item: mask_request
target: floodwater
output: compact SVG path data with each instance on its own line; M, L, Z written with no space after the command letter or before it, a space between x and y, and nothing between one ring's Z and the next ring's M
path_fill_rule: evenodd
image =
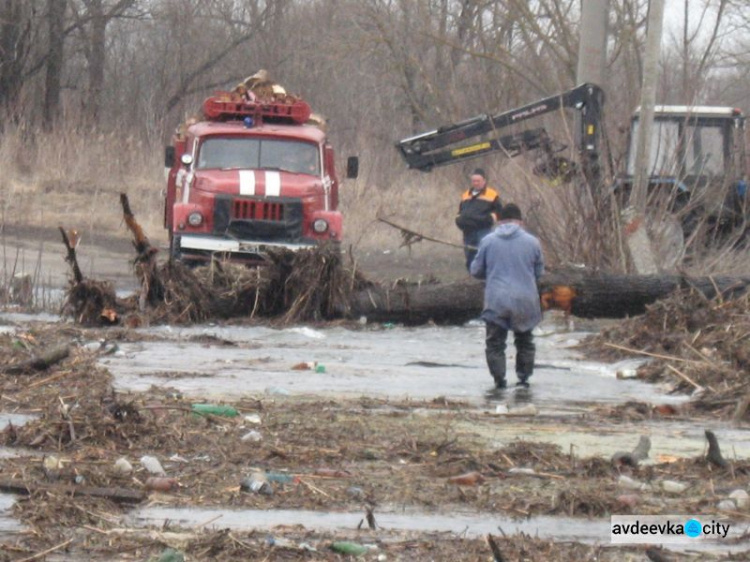
M592 520L543 516L524 519L514 519L493 513L466 513L454 510L449 515L412 510L376 511L375 518L379 529L391 531L446 532L469 537L479 537L496 533L508 534L525 533L531 536L565 542L571 541L592 544L606 544L611 540L609 519ZM167 520L171 525L186 528L210 528L240 530L267 530L272 531L274 527L299 525L319 531L353 530L358 528L364 517L364 513L348 512L321 512L306 510L264 510L190 509L162 507L147 507L133 512L126 521L129 526L161 526ZM747 547L747 539L740 539L743 529L741 525L732 525L726 537L719 541L704 540L690 541L689 550L712 550L720 548L722 552L741 551ZM680 546L668 545L673 549L680 550Z
M720 439L725 458L750 458L750 442L745 431L720 422L661 421L657 422L589 421L588 415L594 408L633 400L655 404L678 403L687 399L667 394L668 388L616 377L618 373L632 374L641 361L631 360L610 364L586 360L573 347L588 333L563 331L550 321L537 329L537 366L529 392L511 388L499 395L489 392L492 383L484 362L484 326L475 322L459 327L404 327L364 326L360 329L295 327L286 329L208 325L179 328L171 326L141 329L159 340L118 344L117 352L102 357L99 362L113 373L116 390L147 391L152 385L171 389L193 399L216 401L262 396L281 401L291 396L322 396L337 398L368 396L396 399L428 400L439 397L465 402L465 409L483 413L490 422L472 425L493 449L519 439L554 443L581 456L604 455L634 447L642 433L652 437L651 463L663 456L697 457L705 452L704 429L712 427ZM391 529L465 532L477 535L496 531L499 525L507 534L520 531L554 539L609 543L609 520L542 518L518 521L483 513L407 513L396 510L376 514L381 527ZM250 511L183 509L150 506L133 511L123 523L141 525L171 523L199 526L218 517L217 526L245 529L298 523L312 529L356 528L362 514L309 512L304 510ZM536 409L528 418L508 417L501 412L531 405ZM0 497L0 533L10 522L1 515L8 504L7 496ZM509 340L509 384L513 385L514 348ZM317 363L318 370L293 370L298 363ZM414 415L434 415L434 409L416 409ZM0 316L0 320L23 322L26 318ZM459 432L466 421L457 420L455 430Z
M14 496L7 494L0 494L0 540L4 536L2 535L14 533L21 531L24 527L18 521L10 516L11 509L15 500Z
M490 445L500 447L519 438L558 444L567 451L572 445L579 456L608 455L635 445L641 433L652 437L652 463L659 455L693 457L704 454L706 428L715 429L722 442L733 444L725 453L730 457L750 457L750 443L745 432L722 423L696 424L687 421L596 424L586 423L586 414L596 407L634 400L656 404L685 402L686 397L666 394L666 387L616 377L618 373L633 373L642 360L628 360L610 364L586 360L573 348L588 333L558 331L553 324L543 324L537 331L537 366L530 391L510 389L499 395L491 392L492 384L484 362L484 326L476 322L461 327L371 328L352 330L339 327L322 329L299 327L290 328L199 326L186 328L164 327L147 329L148 333L159 336L159 341L120 344L119 351L100 360L113 373L117 389L142 392L153 386L168 388L194 399L220 401L225 398L270 395L283 401L285 395L345 397L373 396L387 398L428 400L440 397L467 402L467 408L497 416L497 424L471 425L472 431L481 431ZM495 412L520 408L532 403L537 411L533 419L504 416ZM324 371L291 369L302 362L317 363ZM509 367L513 365L515 352L511 343L508 352ZM416 411L416 415L432 415L433 411ZM509 383L516 381L510 368Z
M490 533L497 534L500 527L506 533L523 532L544 537L584 542L599 542L609 538L609 522L601 521L592 522L582 519L562 519L551 517L541 517L515 520L489 513L467 513L453 512L449 515L405 510L394 512L375 512L376 522L381 529L403 531L452 532L472 537L476 537ZM322 531L334 531L338 529L356 529L364 516L364 512L321 512L309 510L264 510L188 509L161 507L148 507L134 511L128 519L128 523L135 526L146 526L161 525L166 519L173 525L186 528L208 527L227 528L235 530L271 529L276 526L301 524L307 528Z
M481 403L492 382L484 362L484 327L479 323L461 327L430 327L350 330L342 328L314 329L305 327L280 330L263 327L226 327L154 328L149 333L163 337L163 341L123 344L116 355L101 361L115 375L116 385L121 390L143 391L154 385L171 387L190 397L219 399L240 394L261 394L283 389L290 393L356 397L364 395L397 398L429 399L439 397ZM532 380L533 403L543 408L565 410L580 404L621 402L631 400L659 402L682 400L663 395L657 387L632 380L617 380L616 373L623 370L633 371L639 361L626 361L613 365L585 361L570 347L580 341L583 333L562 333L541 329L536 339L538 367ZM325 371L293 370L292 366L304 362L317 362ZM515 356L511 343L508 354L511 367ZM509 384L516 383L510 368ZM206 343L195 343L201 337Z

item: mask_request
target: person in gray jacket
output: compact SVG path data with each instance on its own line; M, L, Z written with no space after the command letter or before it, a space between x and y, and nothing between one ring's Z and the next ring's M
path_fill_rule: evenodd
M490 372L494 379L496 388L506 388L506 362L505 351L508 332L513 330L516 353L516 372L519 386L528 387L534 369L535 349L532 331L542 318L537 282L544 272L544 260L539 240L522 228L522 213L516 204L509 203L500 210L499 225L481 241L478 252L471 264L470 274L478 279L485 280L484 307L481 317L486 322L486 359Z

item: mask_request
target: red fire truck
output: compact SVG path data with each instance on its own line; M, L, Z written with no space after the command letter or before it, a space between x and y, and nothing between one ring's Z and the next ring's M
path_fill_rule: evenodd
M165 203L164 224L169 232L171 258L197 264L217 255L252 262L262 261L269 250L281 247L294 250L313 247L323 243L339 244L342 237L342 216L339 210L339 184L334 165L334 152L321 126L310 124L311 108L304 100L288 96L259 99L250 92L218 92L203 103L203 118L180 128L167 148L165 158L168 175ZM358 165L357 157L350 157L347 163L347 177L356 177Z

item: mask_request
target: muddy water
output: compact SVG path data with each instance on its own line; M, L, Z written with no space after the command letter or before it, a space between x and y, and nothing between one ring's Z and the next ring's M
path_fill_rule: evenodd
M490 533L497 534L500 527L505 533L523 532L544 537L553 537L558 540L571 540L585 542L599 542L609 538L609 523L605 521L589 521L578 519L562 519L550 517L539 517L530 519L516 520L488 513L468 513L454 512L449 515L407 510L395 512L379 512L375 514L378 526L383 529L434 532L452 532L474 537ZM356 529L365 513L347 512L332 512L324 513L307 510L238 510L216 509L187 509L150 507L135 511L129 519L129 523L137 526L160 525L166 520L185 528L203 527L209 521L211 526L241 530L268 529L282 525L302 525L306 528L321 531L334 531L338 529Z
M293 394L349 396L371 395L398 398L408 397L426 399L440 396L482 403L492 383L484 362L484 325L470 325L465 327L434 327L352 330L337 328L318 330L303 328L277 330L261 327L195 327L182 329L164 328L151 331L164 337L165 341L124 344L118 356L101 361L114 373L117 387L126 390L145 390L152 385L173 387L188 396L217 398L266 392L272 387L284 389ZM536 340L538 368L533 379L533 402L545 408L554 409L594 402L615 403L634 399L659 402L676 400L663 395L657 387L636 381L616 380L617 370L634 368L639 363L631 361L608 365L584 360L569 347L580 340L582 333L558 333L542 329ZM302 362L316 362L326 370L322 373L292 370L292 366ZM237 345L199 344L187 340L200 336L211 336ZM514 351L510 345L509 364L513 365ZM510 373L510 383L515 384L515 376Z
M466 401L470 409L496 416L496 423L455 422L457 432L463 423L486 438L489 447L500 447L518 438L554 443L581 456L606 455L636 446L639 435L649 435L652 441L652 463L671 457L695 457L704 453L706 428L714 429L724 443L731 443L724 456L742 458L750 456L750 443L745 432L720 423L696 424L688 422L587 423L585 415L597 406L634 400L655 403L677 403L687 399L666 394L664 388L634 380L617 379L617 373L632 373L642 361L630 360L612 364L587 361L573 348L587 333L556 331L554 324L543 324L537 332L537 366L530 391L509 389L499 395L489 392L492 386L484 361L484 325L471 323L464 327L374 328L365 330L292 328L198 326L187 328L164 327L148 330L162 341L124 344L116 355L101 360L114 375L116 388L142 392L153 385L172 388L191 398L216 400L266 394L323 395L344 397L373 396L422 399L441 397ZM534 404L538 415L524 419L496 415L497 409L512 409ZM324 372L291 369L301 362L316 362L324 367ZM509 366L513 366L514 352L512 344L508 351ZM516 381L511 369L510 384Z
M571 541L593 544L607 544L611 540L609 519L594 520L566 519L555 517L535 517L527 519L513 519L492 513L465 513L453 511L448 515L410 510L400 510L396 512L376 512L376 521L379 529L391 531L446 532L469 537L478 537L496 533L509 534L523 533L560 542ZM135 511L126 522L133 526L162 526L167 520L171 524L186 528L210 528L240 530L244 531L264 529L272 531L274 527L302 525L307 529L320 531L355 530L363 519L363 513L345 512L332 512L324 513L306 510L271 510L183 509L174 508L151 507ZM719 541L703 540L690 541L688 548L692 551L711 551L719 549L723 552L744 551L749 541L740 538L742 530L740 525L732 525L726 538ZM681 550L684 545L668 545L675 550ZM736 544L730 544L731 539L741 540Z
M0 542L4 535L18 532L22 530L23 526L15 519L9 516L15 499L14 496L6 494L0 494Z
M637 444L640 435L647 435L651 440L651 456L643 464L668 462L676 457L693 458L704 455L706 448L705 429L712 429L720 436L724 456L729 459L750 458L750 437L746 430L732 428L726 424L713 422L696 424L688 422L647 422L608 424L604 422L593 424L563 424L553 420L546 421L542 418L533 423L517 421L489 426L478 426L474 424L466 428L486 438L490 447L501 448L520 438L527 441L552 443L560 446L567 452L572 449L578 457L600 456L609 457L616 452L633 450ZM459 424L453 429L460 431L463 425Z

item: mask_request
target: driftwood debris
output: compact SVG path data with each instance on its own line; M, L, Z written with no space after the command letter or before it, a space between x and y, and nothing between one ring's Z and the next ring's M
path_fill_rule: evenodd
M6 366L4 369L4 374L28 374L44 370L68 357L70 353L70 346L66 345L62 345L53 348L37 356L13 365Z
M65 230L61 225L60 227L63 243L66 248L66 260L71 266L73 277L62 308L62 312L75 318L78 323L91 326L96 325L109 325L118 322L117 301L113 285L107 282L85 279L80 269L77 259L76 248L80 239L80 235L76 229Z
M727 468L729 465L727 461L723 458L717 438L711 430L705 430L705 435L708 442L708 451L706 457L710 463L720 468Z
M657 275L647 276L590 274L575 271L553 273L542 278L539 285L541 299L547 309L558 309L582 318L620 318L642 314L648 305L680 289L693 288L709 299L719 295L727 297L744 292L750 279L745 277L712 277L692 278L676 275ZM441 323L459 324L478 317L482 310L484 283L474 280L447 284L397 285L392 287L372 286L353 295L347 315L353 318L364 316L373 321L401 322L414 325L430 321Z
M458 244L428 236L396 224L384 218L378 216L376 220L399 230L403 241L400 247L409 247L414 244L426 240L449 246L464 249L464 248L477 249L473 246L466 246L462 244Z
M74 230L67 232L62 226L58 226L67 252L65 260L69 263L73 271L74 281L77 285L83 281L83 276L78 263L76 254L76 250L78 239L78 233Z
M114 487L98 487L74 485L54 484L44 484L32 483L19 479L0 479L0 490L6 492L17 494L29 495L36 492L43 491L49 491L54 492L60 495L77 496L84 496L104 498L121 503L137 503L143 501L146 497L146 493L142 491L133 489Z
M141 283L141 294L139 300L139 308L144 311L147 305L155 305L163 300L165 290L157 269L156 255L159 250L151 245L145 233L132 212L127 194L121 192L120 197L124 220L133 237L133 242L137 255L134 264L136 274Z
M648 436L642 435L639 440L638 444L632 452L617 451L612 457L612 464L615 466L626 466L637 467L640 462L648 458L651 445L651 441Z
M486 541L492 553L493 557L493 562L505 562L505 558L502 553L499 547L491 534L486 534Z

